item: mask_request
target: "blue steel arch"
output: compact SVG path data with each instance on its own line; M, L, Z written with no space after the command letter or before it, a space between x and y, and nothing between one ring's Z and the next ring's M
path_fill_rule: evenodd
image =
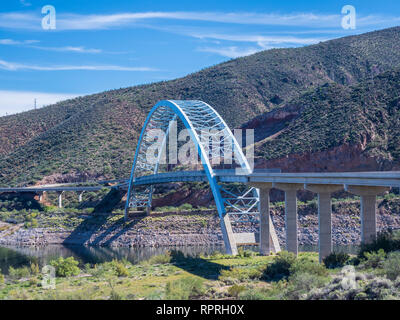
M151 206L151 190L147 190L147 198L141 198L134 192L134 182L137 177L148 174L156 174L158 171L158 162L154 164L149 164L146 160L146 152L149 145L146 141L146 135L149 129L161 129L166 133L164 137L163 146L165 143L169 133L170 123L178 117L189 131L190 136L196 147L213 194L221 222L221 226L224 238L225 246L228 252L235 254L237 250L236 247L228 216L224 204L225 200L221 194L221 187L218 183L210 158L209 145L203 141L200 137L202 130L211 128L223 133L223 137L229 141L237 164L243 174L247 174L251 173L251 168L239 145L231 131L225 122L215 109L203 101L195 100L161 100L150 111L144 123L137 145L131 172L125 211L126 216L130 207L139 206Z

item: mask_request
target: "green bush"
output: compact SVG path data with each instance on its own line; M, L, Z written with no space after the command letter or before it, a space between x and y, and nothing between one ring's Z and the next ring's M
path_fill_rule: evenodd
M228 288L228 294L233 297L238 298L239 294L246 290L246 288L244 286L235 284L234 285Z
M361 259L364 258L364 252L378 252L381 248L387 253L394 251L400 250L400 230L394 231L388 230L383 232L378 233L377 239L372 242L367 244L363 243L357 256Z
M10 278L15 279L27 278L28 277L31 275L30 270L27 266L26 266L19 268L13 268L11 265L9 268L9 274Z
M124 263L113 259L112 264L116 273L118 277L125 277L129 276L129 272Z
M56 275L60 277L66 277L78 275L80 272L80 270L78 266L79 262L74 259L72 256L65 259L62 257L59 258L50 262L50 265L54 267L56 270Z
M308 258L297 258L295 262L293 264L290 269L290 274L296 274L305 273L316 276L327 276L328 272L324 265L314 261Z
M4 276L1 272L0 274L0 285L4 284L5 280Z
M172 252L168 251L166 253L158 255L153 256L147 260L141 262L143 263L140 264L148 264L152 265L157 264L166 264L170 263L172 258L171 253Z
M364 252L364 256L365 258L363 261L363 263L364 267L369 268L375 268L382 267L383 262L385 261L386 255L385 251L382 249L380 249L376 252Z
M31 262L30 267L30 271L32 275L38 275L40 273L40 269L38 264L34 262Z
M387 258L383 263L383 268L386 275L389 279L394 280L398 277L400 276L400 251L395 251L397 252L392 252L388 254Z
M188 211L193 209L193 206L191 204L187 203L185 203L178 207L178 210L183 211Z
M301 299L303 295L307 294L310 290L324 286L329 280L329 277L324 277L319 275L306 272L297 272L290 276L287 288L285 294L287 298L292 299Z
M296 256L294 253L286 251L280 251L275 257L273 262L267 266L263 273L262 278L269 280L279 280L283 278L287 278L290 274L290 270L296 260Z
M262 271L258 269L253 268L237 267L233 267L235 268L231 268L228 270L221 270L219 278L219 280L223 281L230 280L235 280L244 281L249 280L260 279L262 275Z
M347 253L339 252L337 253L333 252L323 259L323 262L327 268L333 269L336 268L340 268L342 267L349 261L350 257Z
M201 279L189 276L189 277L182 278L175 281L168 282L165 288L165 299L170 300L187 300L199 296L203 294L205 290L203 285L203 281Z

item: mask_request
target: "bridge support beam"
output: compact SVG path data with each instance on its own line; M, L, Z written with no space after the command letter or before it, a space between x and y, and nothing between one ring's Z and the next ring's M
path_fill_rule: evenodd
M64 193L62 190L61 192L57 192L58 196L58 208L62 208L62 194Z
M383 187L354 186L348 186L347 191L362 197L361 198L361 208L360 212L361 220L361 243L368 243L373 242L376 238L377 234L376 215L376 196L389 190L391 188Z
M270 201L269 196L270 188L262 188L259 193L260 207L260 255L269 255L271 251L270 234Z
M286 250L293 253L297 255L298 253L298 225L297 202L297 190L302 189L304 185L300 184L274 183L273 187L285 191L285 218L286 240Z
M82 198L84 191L80 192L78 192L78 200L80 204L82 202Z
M304 188L308 190L318 194L318 210L319 232L319 261L322 262L325 257L332 253L332 214L331 193L343 189L343 185L318 185L306 184Z
M259 197L260 227L260 232L259 230L260 238L260 255L270 255L271 251L276 253L280 251L280 246L270 214L270 198L269 194L272 187L272 183L252 183L248 184L258 189Z
M232 228L229 216L229 214L225 214L223 218L220 218L220 225L222 232L225 248L227 254L235 255L239 254L238 253L236 242Z

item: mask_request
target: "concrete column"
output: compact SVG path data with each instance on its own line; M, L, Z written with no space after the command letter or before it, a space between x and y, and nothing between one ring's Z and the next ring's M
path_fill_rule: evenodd
M253 182L248 184L258 189L259 197L259 202L260 222L259 229L260 247L260 254L265 255L269 255L271 251L276 253L281 251L279 243L272 220L270 214L270 210L269 205L270 201L269 196L270 189L272 188L272 183L268 182Z
M343 189L343 185L305 185L305 189L306 189L315 193L318 193L318 210L319 232L319 261L322 262L322 260L332 252L332 220L331 216L332 212L331 193Z
M376 195L365 195L361 197L361 239L362 243L366 243L373 242L376 238L377 234L376 215Z
M236 243L235 239L231 225L230 219L228 214L224 214L226 215L224 217L220 219L220 224L223 236L225 247L226 253L229 254L233 255L237 255L238 252Z
M329 193L318 193L318 210L319 232L319 250L320 262L327 256L332 252L332 222L331 213L332 215L331 194Z
M259 195L260 201L260 255L269 255L271 250L270 241L270 206L269 208L270 202L269 195L270 189L262 188L264 189L260 189Z
M373 242L376 238L377 234L376 215L376 197L377 195L389 190L391 188L383 187L354 186L348 186L347 191L360 196L361 198L361 208L360 212L361 220L361 239L362 243L368 243Z
M62 208L62 196L63 192L58 192L58 208Z
M78 194L78 199L79 203L82 202L82 198L84 191L80 192Z
M285 219L286 241L286 250L293 253L298 254L298 226L297 203L297 190L302 189L304 185L300 184L278 183L274 183L272 187L285 191Z

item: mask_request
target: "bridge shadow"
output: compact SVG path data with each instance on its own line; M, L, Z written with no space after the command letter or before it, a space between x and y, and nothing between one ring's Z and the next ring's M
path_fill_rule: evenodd
M125 223L124 216L114 221L109 218L113 216L111 214L95 214L87 217L64 239L63 244L65 245L78 256L82 256L90 253L90 246L105 247L110 246L111 243L122 236L145 217L145 214L136 216ZM87 250L83 250L82 246L87 246Z
M226 266L203 259L199 257L186 256L180 251L173 250L171 253L171 263L180 268L190 273L204 278L210 280L217 280L220 275L222 270L229 270L231 267Z

